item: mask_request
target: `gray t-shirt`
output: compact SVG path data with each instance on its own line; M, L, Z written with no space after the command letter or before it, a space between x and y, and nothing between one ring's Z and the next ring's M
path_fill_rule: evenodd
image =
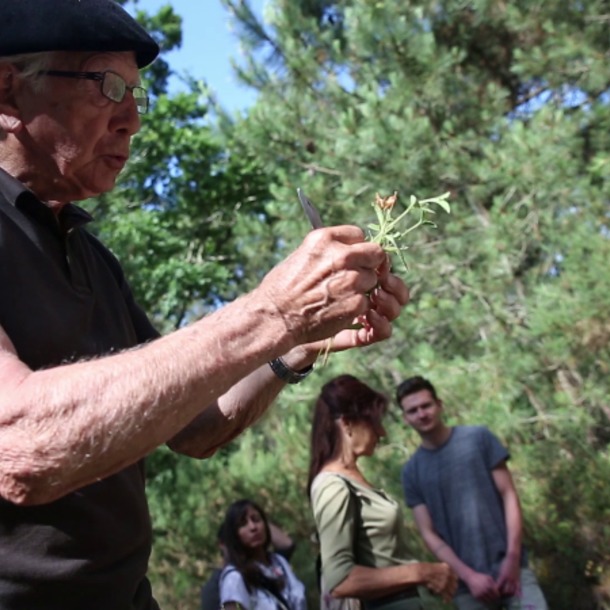
M425 503L429 512L435 529L440 536L469 567L497 578L501 563L506 554L507 536L503 503L492 476L492 470L509 458L509 453L492 433L487 428L480 426L456 426L448 439L441 447L432 450L420 447L402 469L402 480L406 503L411 508ZM526 556L523 550L521 563L526 566ZM464 591L464 584L460 583L460 591Z

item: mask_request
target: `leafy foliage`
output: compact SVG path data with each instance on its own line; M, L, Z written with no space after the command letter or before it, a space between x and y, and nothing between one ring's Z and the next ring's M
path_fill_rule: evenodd
M175 328L235 297L238 286L248 267L250 244L244 242L244 227L251 223L272 225L272 219L266 216L262 203L267 194L266 179L250 153L230 144L213 125L213 111L204 85L194 80L187 82L188 91L169 96L165 92L169 72L159 69L156 62L143 75L154 98L151 112L143 117L141 132L133 140L131 159L116 190L94 201L94 215L100 218L97 230L102 239L119 254L138 299L162 331ZM175 32L176 18L170 7L165 7L155 18L145 19L158 34L157 39L169 32L161 41L161 47L168 51L181 41ZM261 235L261 245L266 246L265 238Z
M532 555L553 608L591 608L603 604L610 580L604 524L610 491L594 480L606 480L608 453L608 298L603 281L608 250L610 79L603 65L610 53L606 3L458 1L298 2L279 0L268 5L265 24L256 24L244 1L224 0L241 28L250 63L240 69L241 78L259 90L259 97L240 136L274 177L274 206L288 235L299 213L288 208L295 185L303 187L329 223L350 222L367 226L374 192L414 194L422 198L450 190L452 216L439 215L437 229L411 233L407 255L412 303L396 325L393 340L370 350L331 358L348 370L360 370L364 379L392 394L395 383L407 375L420 372L437 382L455 423L487 423L512 448L514 471L522 493ZM381 482L396 491L397 472L405 449L380 472ZM405 434L398 425L391 431L402 445ZM581 483L564 485L580 474Z
M395 216L393 211L398 200L398 193L394 191L394 194L387 197L382 197L377 193L373 207L377 217L377 222L368 225L370 242L381 244L385 252L396 254L403 264L404 269L409 270L403 253L408 249L406 242L410 233L421 226L428 225L436 226L429 217L436 213L431 204L435 204L449 214L450 207L447 201L449 192L439 196L422 200L418 200L415 196L411 195L408 205ZM416 220L412 219L417 216Z
M610 78L606 67L610 56L607 1L391 0L275 0L268 3L262 24L244 0L222 0L236 24L247 59L236 67L243 81L259 91L258 101L246 116L234 121L208 102L204 87L190 81L187 93L167 97L164 87L169 73L162 62L146 73L156 97L155 110L145 121L119 192L96 201L103 236L121 256L138 297L162 329L177 327L256 283L272 263L293 247L308 228L294 193L301 186L319 208L326 224L376 222L371 206L376 191L426 198L449 190L452 215L436 215L437 228L410 233L406 256L412 300L388 342L361 351L336 354L303 384L284 393L266 419L212 459L196 463L159 450L150 460L150 495L156 534L152 571L157 596L168 608L191 610L197 607L197 588L218 559L214 534L225 507L239 496L253 497L299 542L293 565L311 591L311 607L315 607L313 527L304 488L308 456L310 410L322 381L347 370L391 395L397 381L419 372L437 384L451 422L488 424L512 450L512 468L523 503L530 556L553 609L585 610L610 607L608 444L610 437L608 394L610 296L603 280L609 258ZM398 471L417 443L394 412L389 415L388 440L366 467L370 479L400 498ZM169 8L148 20L167 50L179 42L179 21ZM413 556L427 556L406 512L412 532Z

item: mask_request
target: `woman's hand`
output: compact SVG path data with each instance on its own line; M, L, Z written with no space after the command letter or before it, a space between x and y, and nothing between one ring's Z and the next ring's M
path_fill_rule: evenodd
M457 576L448 564L444 563L421 563L423 584L432 592L442 598L444 602L450 602L455 594L457 588L458 580Z

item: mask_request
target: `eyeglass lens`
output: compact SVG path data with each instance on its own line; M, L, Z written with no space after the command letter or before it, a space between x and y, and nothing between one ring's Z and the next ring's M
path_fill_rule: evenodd
M115 102L119 103L123 100L127 90L131 90L135 101L137 109L140 114L145 114L148 109L148 98L146 90L140 86L128 87L122 77L115 73L109 71L104 73L104 77L102 83L102 92L104 96Z

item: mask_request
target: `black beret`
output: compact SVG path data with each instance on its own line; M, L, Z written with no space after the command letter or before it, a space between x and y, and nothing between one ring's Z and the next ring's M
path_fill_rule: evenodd
M0 57L26 53L53 51L92 51L111 52L133 51L136 56L137 65L141 68L151 63L159 53L159 47L152 37L114 0L0 0Z

